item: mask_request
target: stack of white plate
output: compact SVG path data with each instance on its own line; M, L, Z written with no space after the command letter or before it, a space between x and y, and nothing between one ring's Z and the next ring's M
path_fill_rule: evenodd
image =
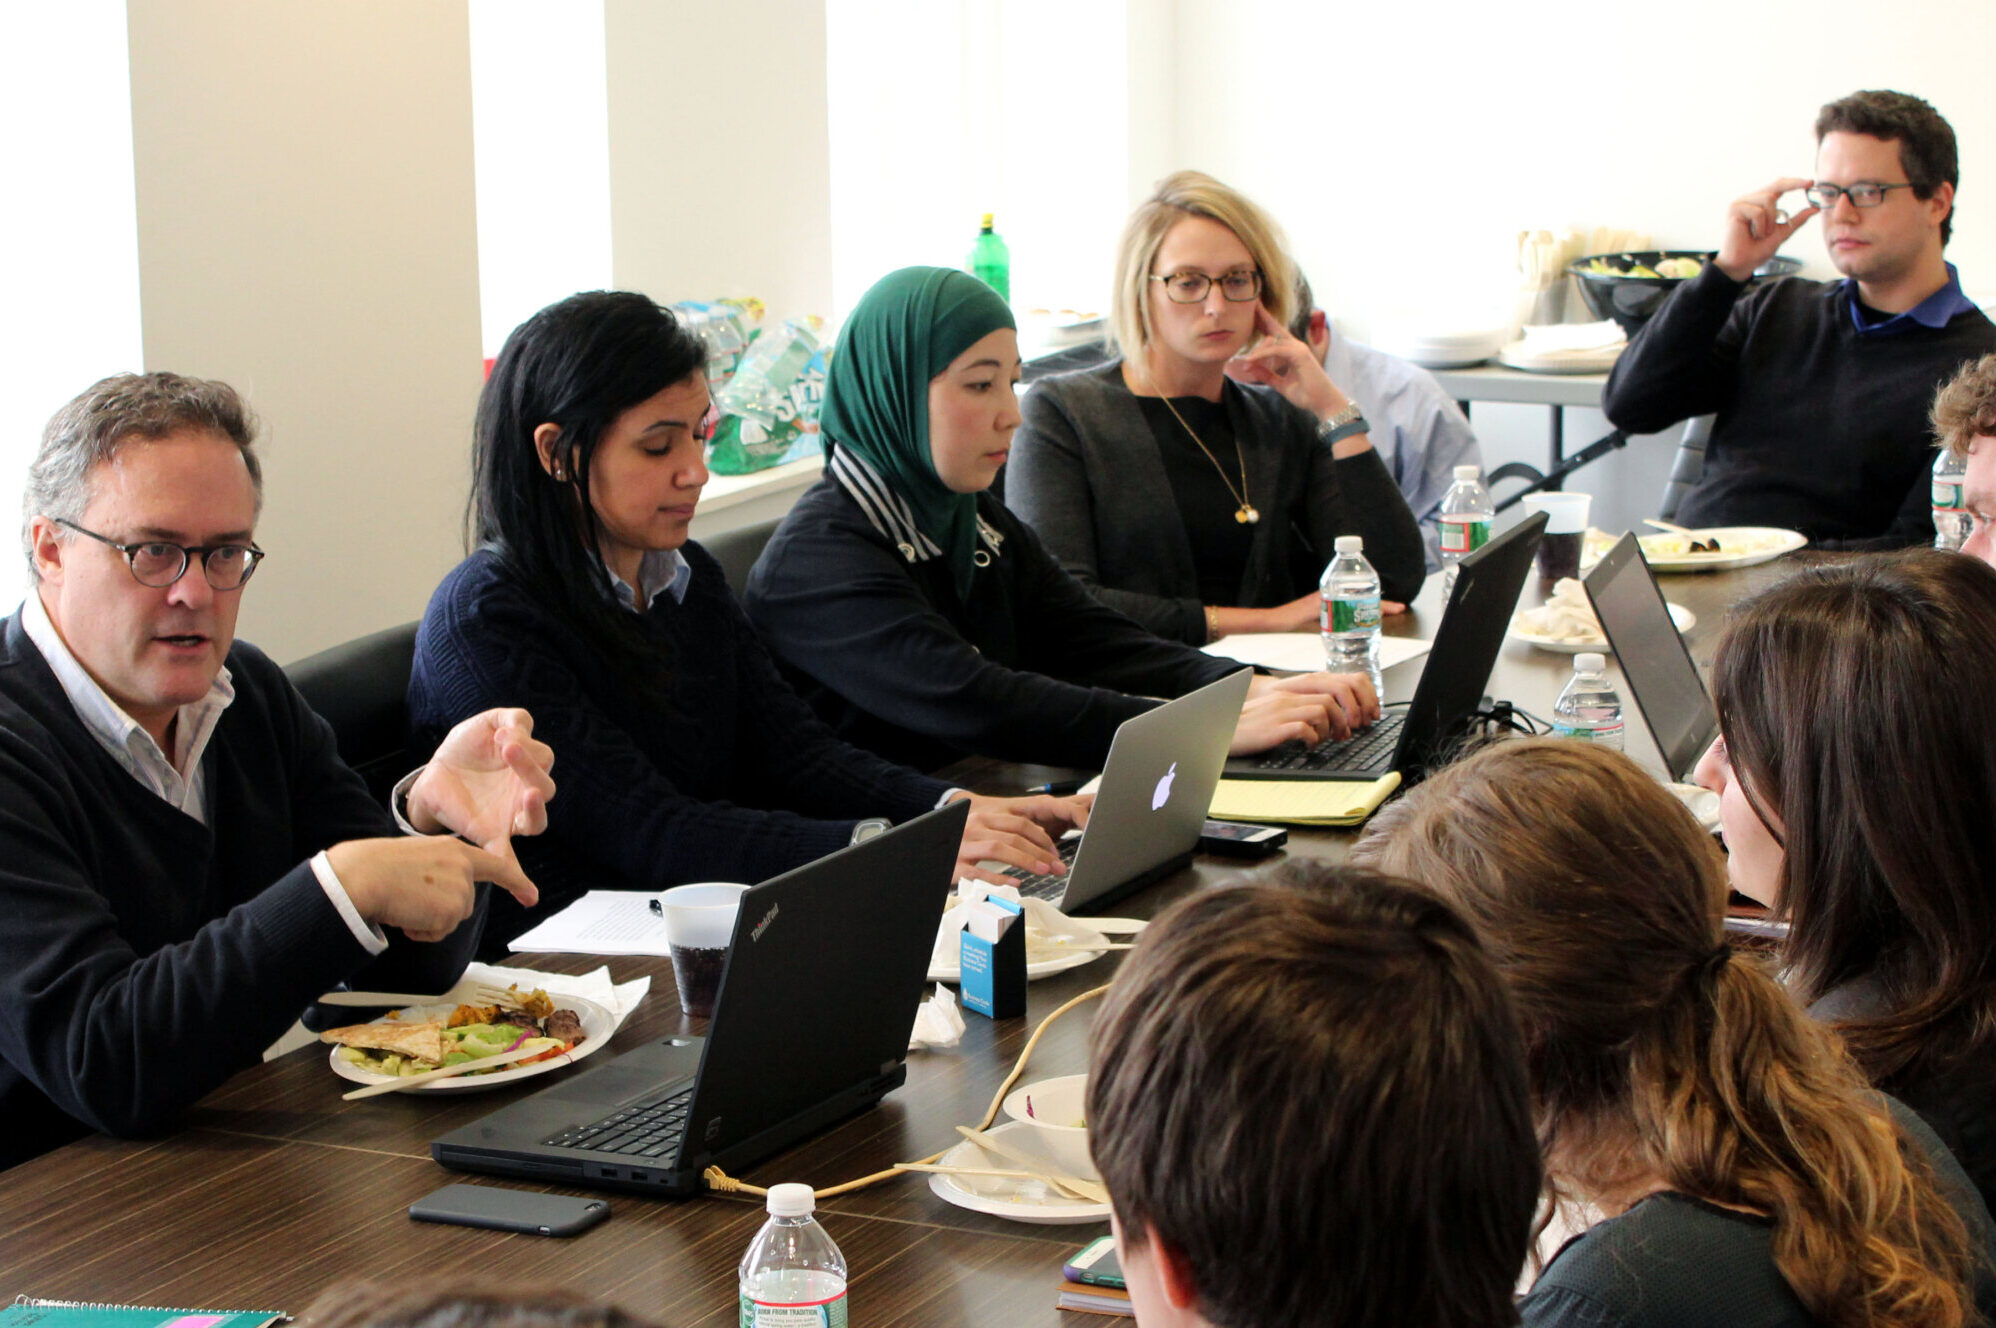
M1387 327L1376 332L1370 343L1374 348L1427 368L1457 368L1481 363L1496 354L1506 339L1506 330L1502 328L1483 328L1448 331L1417 331L1412 329Z

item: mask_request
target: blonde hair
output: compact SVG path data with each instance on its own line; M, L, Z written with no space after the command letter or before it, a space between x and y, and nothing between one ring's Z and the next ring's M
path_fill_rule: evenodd
M1967 1230L1902 1132L1828 1030L1808 1018L1763 963L1723 943L1726 870L1717 849L1679 802L1626 757L1568 739L1501 742L1438 774L1413 793L1387 836L1370 835L1354 856L1436 888L1470 919L1511 988L1523 1024L1540 1137L1557 1195L1568 1181L1585 1196L1613 1195L1652 1174L1678 1193L1771 1216L1774 1262L1805 1308L1825 1325L1951 1326L1980 1322L1969 1290L1972 1265Z
M1245 196L1202 172L1186 170L1167 176L1129 218L1118 245L1111 311L1111 335L1123 358L1141 374L1147 373L1147 353L1152 341L1150 308L1151 268L1167 233L1181 220L1193 216L1209 218L1228 228L1244 244L1262 277L1261 304L1284 327L1290 322L1296 296L1296 271L1281 230L1269 216Z
M1956 460L1966 460L1972 443L1977 436L1996 436L1996 352L1964 365L1950 381L1938 390L1930 411L1930 421L1938 446L1948 450Z

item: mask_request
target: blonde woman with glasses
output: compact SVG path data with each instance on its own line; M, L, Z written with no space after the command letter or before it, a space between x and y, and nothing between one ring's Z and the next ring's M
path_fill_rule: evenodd
M1047 379L1025 396L1006 480L1006 498L1064 566L1108 604L1166 638L1199 645L1232 633L1314 630L1318 616L1317 585L1338 535L1361 534L1387 600L1403 603L1419 592L1426 554L1417 522L1370 439L1360 409L1326 374L1313 351L1287 330L1296 296L1295 270L1277 227L1253 202L1209 176L1187 170L1170 176L1130 218L1118 247L1112 322L1119 358L1106 366Z

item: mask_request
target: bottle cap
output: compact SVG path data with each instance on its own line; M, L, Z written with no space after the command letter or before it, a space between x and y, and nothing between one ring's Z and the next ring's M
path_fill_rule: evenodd
M813 1213L815 1206L815 1192L811 1186L799 1183L785 1183L772 1186L767 1193L767 1210L772 1216L787 1217L807 1216Z
M1605 671L1606 663L1605 656L1600 653L1587 652L1574 655L1575 671L1592 673Z
M1453 468L1454 479L1458 481L1474 481L1480 479L1480 466L1474 465L1458 465Z
M1334 543L1334 551L1339 554L1363 552L1363 537L1355 535L1336 536Z
M993 230L994 224L994 213L984 213L981 219L981 230L985 232L989 232Z

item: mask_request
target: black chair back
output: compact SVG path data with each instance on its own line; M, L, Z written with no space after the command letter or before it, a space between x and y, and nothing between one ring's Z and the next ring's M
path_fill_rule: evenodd
M287 666L287 674L313 710L328 721L334 731L340 757L364 779L371 792L384 803L397 780L428 758L429 752L415 750L409 725L407 690L413 664L417 623L410 622L335 646Z
M737 597L743 595L750 570L776 529L780 519L772 518L766 521L728 531L711 537L702 536L698 543L720 563L728 585Z

